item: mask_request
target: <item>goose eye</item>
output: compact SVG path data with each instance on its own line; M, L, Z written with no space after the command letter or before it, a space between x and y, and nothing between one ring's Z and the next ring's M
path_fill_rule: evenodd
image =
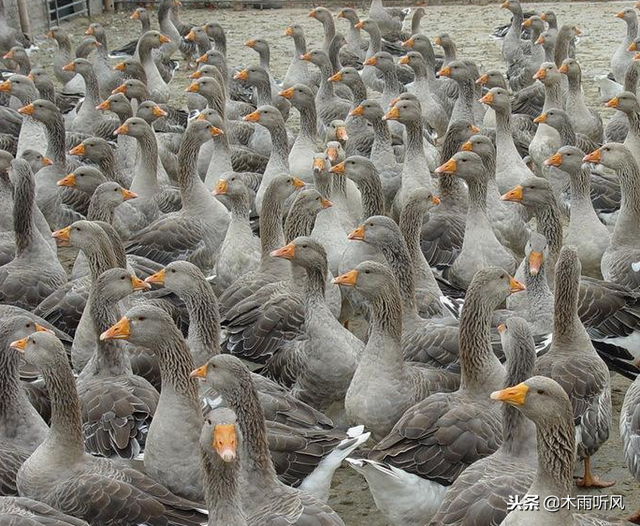
M171 269L171 273L175 273L176 272L175 269Z
M545 393L545 391L541 389L538 389L537 392L539 395L544 395Z
M120 279L122 280L125 280L125 277L123 276L122 275Z
M137 320L141 321L145 321L146 318L143 316L141 316L137 318L139 319Z

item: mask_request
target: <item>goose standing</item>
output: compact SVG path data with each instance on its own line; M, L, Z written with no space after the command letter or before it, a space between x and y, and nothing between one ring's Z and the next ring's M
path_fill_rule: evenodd
M633 52L628 49L638 36L638 18L634 8L627 8L614 15L618 18L622 20L626 23L627 31L624 39L612 56L610 67L616 81L620 83L624 81L626 72L633 60Z
M578 296L581 265L575 248L566 246L561 250L556 266L553 338L550 351L541 357L536 364L536 372L559 382L570 398L573 409L573 421L577 422L578 434L578 457L584 460L584 477L577 482L580 487L609 487L614 483L601 480L591 472L590 459L608 438L611 425L611 392L609 372L606 365L597 354L583 325L578 316Z

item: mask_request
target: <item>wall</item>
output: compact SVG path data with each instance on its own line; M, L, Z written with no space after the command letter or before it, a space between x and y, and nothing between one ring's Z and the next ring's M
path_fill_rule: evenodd
M49 27L48 16L48 10L49 0L26 0L32 32L37 35L45 30ZM20 23L17 6L17 0L0 0L4 2L5 12L10 25L16 28L20 28ZM90 0L91 14L98 14L102 12L103 4L103 0ZM58 0L61 5L64 0ZM55 25L54 21L51 25Z

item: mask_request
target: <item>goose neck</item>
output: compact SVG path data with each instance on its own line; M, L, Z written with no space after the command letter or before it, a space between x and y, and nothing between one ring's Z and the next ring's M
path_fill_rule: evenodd
M562 98L562 94L561 85L559 82L552 82L554 83L545 84L545 98L543 110L545 112L554 107L559 108L563 108L564 106Z
M408 249L403 237L399 235L392 242L383 244L380 247L397 280L401 299L403 311L407 317L417 314L415 294L415 281L414 270Z
M315 142L318 138L317 133L317 127L318 123L317 118L317 111L314 103L309 105L306 105L300 108L300 135Z
M239 474L239 461L225 462L214 452L209 452L201 447L201 466L203 478L205 502L209 513L208 526L246 526L246 521L239 498L240 491Z
M618 172L622 193L622 199L620 213L612 236L611 243L612 246L637 246L638 241L640 234L640 187L637 185L640 180L640 171L634 159L628 159Z
M264 209L259 219L260 230L261 234L260 237L262 261L271 261L270 253L285 244L285 237L282 222L283 204L276 194L278 189L272 184L266 191L263 202Z
M191 352L178 328L172 324L156 345L162 384L162 393L169 392L183 397L191 402L197 411L200 412L198 397L198 385L195 379L190 377L190 373L195 367L194 361Z
M361 194L363 211L363 217L370 217L374 215L384 215L384 200L380 178L376 172L370 177L364 178L355 182Z
M141 197L150 197L160 191L157 177L158 165L158 148L155 134L150 127L144 134L136 138L139 144L140 164L140 169L136 173L131 183L130 189L135 193Z
M186 305L190 320L188 337L189 341L198 341L201 348L206 349L208 354L213 355L219 354L220 330L220 321L218 302L216 297L209 283L205 280L198 280L194 285L193 289L179 295Z
M54 119L44 122L47 134L48 148L47 156L51 157L56 165L58 167L62 170L66 170L66 133L64 123L60 114L55 114Z

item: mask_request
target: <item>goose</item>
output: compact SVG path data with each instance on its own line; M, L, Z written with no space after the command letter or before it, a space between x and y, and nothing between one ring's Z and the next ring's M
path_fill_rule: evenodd
M324 51L330 54L332 45L336 36L343 37L340 35L336 35L336 30L335 23L333 16L329 10L323 7L316 7L310 11L308 16L318 21L323 25L324 37L322 47ZM363 52L355 54L347 48L341 46L338 53L340 65L358 67L363 63L359 55ZM346 44L346 40L343 42Z
M3 303L14 305L30 310L37 306L40 302L55 290L67 282L67 276L50 244L45 239L37 225L37 220L34 176L28 163L21 158L11 162L10 176L14 184L13 224L15 235L15 256L13 260L0 267L0 297Z
M348 430L346 434L334 429L331 421L326 416L293 397L288 391L261 375L252 372L252 377L267 421L269 446L277 468L279 479L290 485L299 486L316 495L324 501L328 500L328 490L333 473L343 459L370 436L363 432L362 426ZM169 266L147 279L148 283L163 285L186 301L192 322L189 328L189 346L198 357L219 355L219 319L217 302L204 275L194 266L186 262L173 262ZM206 407L219 407L219 398L216 388L203 384L201 390Z
M63 86L63 91L71 93L80 93L84 95L85 90L84 81L82 77L72 72L64 71L62 68L74 59L72 49L71 41L67 32L62 28L54 25L46 34L47 38L55 40L58 46L53 60L53 70L56 77Z
M515 271L516 263L511 253L501 245L492 230L487 215L487 182L489 178L481 158L475 153L462 151L457 153L448 161L436 170L442 178L453 175L463 178L469 188L469 205L464 238L461 250L449 271L448 275L453 284L463 288L467 288L477 271L483 268L494 266L503 268L511 274Z
M477 119L480 123L484 116L484 109L474 100L475 96L475 80L478 76L476 67L473 63L464 61L454 60L441 68L438 73L441 76L450 78L458 83L458 95L451 116L451 121L462 120L466 120L474 124Z
M556 267L553 341L549 352L539 359L536 364L536 372L560 382L572 402L575 420L579 429L578 452L579 458L584 459L585 470L583 478L578 481L578 485L584 487L609 487L614 483L601 480L592 474L590 466L590 458L607 439L611 425L611 398L609 372L604 362L598 356L578 315L578 298L580 267L577 251L574 247L565 246L561 249ZM577 388L578 384L587 388Z
M446 485L450 485L467 466L496 450L500 444L501 425L499 414L488 399L488 393L496 386L500 387L504 382L504 369L491 349L489 332L491 313L509 294L522 290L523 286L500 268L488 268L478 272L467 292L460 321L460 358L462 373L461 388L456 392L433 394L407 410L396 424L391 432L373 448L365 459L351 461L350 465L365 476L377 506L394 525L422 525L433 517L444 497ZM474 431L467 432L468 419L482 422L481 432L474 425ZM459 451L456 441L464 433L466 445ZM440 439L444 430L448 428L447 439ZM421 499L410 498L417 494L423 495Z
M70 118L73 116L75 108L79 100L84 94L65 93L60 91L56 91L52 79L43 68L34 67L28 76L34 83L40 94L40 98L54 103L59 107L61 112Z
M241 276L254 271L260 266L260 239L253 233L249 222L250 204L249 191L242 178L239 174L231 174L226 178L220 178L213 194L230 204L231 218L215 267L216 279L216 284L220 291L224 291L237 279Z
M501 4L501 8L509 10L512 14L511 24L503 40L502 49L502 55L505 62L508 66L521 59L525 51L525 41L521 41L521 36L522 26L524 22L524 18L521 3L517 0L506 0Z
M515 92L520 91L534 84L533 74L536 72L545 58L545 51L543 45L538 40L544 29L544 24L541 18L534 15L525 20L522 24L522 28L528 28L530 33L529 37L530 47L526 53L508 67L507 74L508 82L511 89Z
M35 149L46 153L48 149L47 137L45 129L42 123L34 119L28 115L23 115L23 120L19 135L16 156L21 156L25 149ZM39 98L39 93L34 83L26 76L16 74L0 84L0 92L7 93L19 99L23 107L31 103L35 100Z
M255 88L255 96L258 106L270 105L276 107L282 114L284 120L286 121L289 115L290 108L290 104L288 100L279 95L280 90L278 86L273 86L269 79L269 70L261 65L252 65L236 73L233 78L244 83L249 86Z
M364 422L365 427L370 430L374 439L379 440L389 433L398 420L409 407L428 396L448 387L451 382L443 372L418 365L404 362L402 354L402 303L396 279L389 268L377 262L365 261L350 271L335 278L332 283L356 288L365 298L370 305L371 319L371 333L358 362L344 399L347 416L351 422ZM374 391L385 396L372 405Z
M247 516L255 518L255 525L269 520L290 522L309 519L328 526L342 526L344 523L332 509L307 492L288 487L277 480L274 466L269 453L264 415L259 402L254 383L248 369L238 358L228 355L217 355L209 361L206 368L200 368L192 372L193 377L203 378L215 385L228 407L236 413L238 425L243 441L239 456L246 460L240 464L242 472L240 490L242 506Z
M366 52L368 45L362 38L360 31L361 30L355 26L361 21L355 9L349 8L343 8L337 15L337 19L343 19L348 21L349 25L349 29L346 35L347 49L362 61L366 60Z
M201 145L220 131L206 121L196 120L191 123L184 135L178 156L179 164L179 180L182 203L182 209L159 219L133 236L126 246L127 252L147 257L162 264L166 264L177 258L189 260L208 270L212 267L229 222L229 215L226 209L206 188L203 181L196 175L197 153Z
M524 245L529 236L528 218L522 209L500 199L501 195L496 179L496 150L490 139L484 135L477 134L470 137L467 142L463 143L460 149L464 151L471 151L479 155L484 165L489 178L487 184L487 215L495 235L502 245L509 248L516 254L522 254L524 250Z
M627 31L624 39L611 57L611 62L610 67L616 81L622 83L625 78L625 74L633 59L633 54L628 48L638 36L638 19L634 8L626 8L614 15L626 23Z
M496 452L476 462L463 472L449 488L441 505L429 525L437 526L484 517L488 520L487 524L500 524L504 518L509 513L507 504L512 495L524 495L533 481L537 459L536 450L536 436L533 423L513 407L505 404L502 410L502 443ZM523 318L511 317L498 328L507 360L507 372L504 385L505 389L529 379L533 374L535 358L534 342L529 324Z
M570 221L564 240L565 244L577 247L583 274L598 279L602 278L601 265L601 260L610 243L610 233L606 226L601 223L593 207L590 196L590 176L588 168L582 164L584 156L583 151L573 146L563 146L552 157L545 161L547 165L555 166L570 176L571 192Z
M106 32L102 26L98 23L94 22L86 29L85 34L94 37L99 44L96 49L96 54L93 63L100 88L100 95L103 100L121 83L121 76L118 70L112 68L109 62L109 51Z
M316 103L319 117L322 123L326 128L332 120L339 119L344 120L348 115L350 108L350 102L337 96L334 92L333 83L327 80L334 74L329 57L323 50L312 50L301 56L302 60L309 62L317 66L320 71L320 86L316 95Z
M264 69L268 75L271 89L272 92L276 93L281 90L272 73L270 67L270 45L266 40L259 38L252 38L244 42L244 45L249 48L254 50L259 56L259 66ZM285 112L283 112L283 116L285 116Z
M48 426L30 403L26 390L20 379L20 358L18 353L8 347L10 342L29 335L34 332L48 330L27 316L16 314L5 318L0 326L0 337L3 349L0 358L2 362L2 394L4 402L0 417L0 457L2 464L0 471L0 491L3 496L18 496L16 485L16 477L19 467L45 438L48 430Z
M129 17L130 19L139 21L141 25L141 35L152 29L151 28L150 11L143 7L136 7ZM114 57L127 56L134 56L137 47L138 39L137 38L130 41L121 48L111 51L110 55Z
M639 386L640 382L634 381L629 387L625 395L621 410L620 417L619 429L623 447L624 456L627 467L637 481L639 477L638 468L638 447L637 443L639 432L635 417L638 410L640 399L640 391ZM627 519L631 522L637 523L638 519L638 511Z
M640 174L635 158L625 146L618 143L608 143L584 157L585 162L601 164L616 171L624 198L621 205L620 213L609 244L602 257L601 268L604 279L632 289L638 288L637 274L630 265L638 259L637 237L634 233L637 228L638 202L635 196L637 179Z
M572 410L569 398L558 383L552 379L541 376L533 376L520 384L492 393L491 398L514 407L536 425L537 449L538 462L534 480L526 493L537 495L543 500L572 494L575 441L572 426ZM561 508L556 512L540 507L540 509L525 512L518 510L513 511L502 521L501 526L566 525L573 526L595 524L612 525L622 525L625 521L607 519L595 514L577 514L566 508Z
M8 52L4 54L2 58L5 60L9 60L15 62L17 65L15 72L24 75L28 75L31 69L31 65L28 54L24 48L20 45L16 45L11 48Z
M367 60L383 49L383 41L380 29L378 23L371 18L358 20L354 27L359 30L364 30L369 36L369 43L365 57ZM382 92L383 86L382 80L378 78L378 74L376 68L372 66L363 65L362 73L362 77L368 88L378 92Z
M206 416L200 437L201 470L203 475L204 494L209 514L208 525L213 526L247 526L247 520L242 507L240 496L240 461L238 453L242 446L242 440L236 414L229 408L221 407L210 411Z
M640 107L636 95L627 91L623 91L608 101L605 106L618 109L621 114L626 115L628 122L628 132L624 140L623 144L630 150L637 162L640 162L640 119L638 118L640 114Z
M313 157L321 148L321 143L318 136L318 121L313 90L302 84L297 84L279 93L279 95L290 101L293 107L297 109L300 115L300 130L291 148L289 155L289 169L305 182L309 183L313 181Z
M588 109L585 103L581 83L582 72L579 64L574 58L567 58L562 63L558 70L561 73L566 75L568 80L568 89L566 101L566 110L571 120L571 122L576 132L586 135L597 143L602 143L604 130L602 120L600 116L596 111Z
M242 275L230 285L220 297L220 304L222 315L241 301L245 299L265 285L283 279L289 275L289 268L286 263L276 258L271 258L270 253L285 244L285 239L282 222L284 202L291 196L296 189L303 188L306 184L298 179L284 175L275 176L264 194L265 209L259 220L260 231L261 259L259 268L255 271Z
M136 52L147 76L147 84L153 100L157 102L167 102L170 96L169 89L165 81L162 77L153 56L153 50L158 48L163 44L171 42L169 38L157 31L152 30L145 33L139 40Z
M36 332L25 338L12 342L11 347L24 353L25 360L41 369L52 400L52 426L44 441L22 466L18 474L18 489L23 496L47 503L63 512L75 513L78 518L86 519L93 524L108 524L114 521L168 521L175 524L196 524L204 519L194 503L178 497L146 475L111 461L90 456L84 452L79 401L73 376L61 343L55 336L42 332ZM80 506L80 499L86 502L95 502L100 495L104 500L101 506ZM118 488L112 492L106 492L105 487Z
M16 517L20 517L19 521L27 521L31 524L42 526L53 524L57 526L87 526L86 522L61 512L39 501L21 497L0 497L0 517L4 520L11 522L15 521Z
M289 24L285 30L284 35L292 38L294 43L294 51L291 61L284 78L282 87L285 90L291 87L295 84L303 84L310 87L311 81L308 65L306 61L301 60L301 56L307 53L307 49L304 31L302 27L298 24Z

